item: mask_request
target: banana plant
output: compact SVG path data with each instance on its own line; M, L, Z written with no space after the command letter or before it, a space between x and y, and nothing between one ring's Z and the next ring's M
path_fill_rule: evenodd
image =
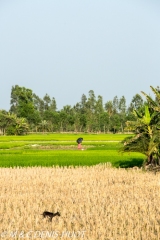
M17 118L16 120L16 124L15 129L16 127L16 133L17 135L21 135L25 133L27 133L27 132L29 128L29 126L25 118Z
M147 103L144 108L144 114L139 113L138 111L134 110L134 114L136 117L137 121L131 122L127 122L127 125L133 127L131 128L135 130L135 136L128 138L127 138L123 141L124 145L122 149L125 152L129 152L131 151L136 152L140 152L146 155L147 157L147 162L149 163L153 163L153 160L156 164L160 164L160 94L157 90L152 87L151 88L156 96L155 102L150 96L149 96L143 92L142 92L145 96L147 100Z

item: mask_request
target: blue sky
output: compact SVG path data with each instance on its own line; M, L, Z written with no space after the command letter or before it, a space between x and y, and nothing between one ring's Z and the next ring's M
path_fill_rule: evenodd
M154 87L159 86L160 76L160 2L155 0L101 0L97 1L93 0L69 0L65 1L59 0L29 0L25 1L17 0L12 1L0 0L0 79L1 83L0 92L0 109L10 110L10 101L11 87L17 84L33 90L41 99L46 93L55 98L59 109L68 104L72 106L76 103L80 101L82 94L88 95L89 90L94 90L95 94L103 96L104 103L116 96L120 98L123 94L129 104L133 96L141 90L151 95L150 84Z

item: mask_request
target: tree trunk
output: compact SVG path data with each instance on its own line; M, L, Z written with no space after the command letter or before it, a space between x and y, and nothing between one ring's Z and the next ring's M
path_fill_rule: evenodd
M148 156L148 159L147 164L151 164L153 160L153 158L152 154Z
M124 130L123 129L123 124L121 122L121 126L122 134Z

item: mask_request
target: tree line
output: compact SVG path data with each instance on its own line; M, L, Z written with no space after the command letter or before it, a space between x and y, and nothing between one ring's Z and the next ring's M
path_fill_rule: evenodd
M99 95L96 97L93 90L88 91L88 96L82 94L80 101L73 106L65 105L61 110L57 110L57 106L55 98L51 98L47 93L42 99L38 96L30 89L16 85L11 88L10 111L0 110L0 129L3 134L12 135L22 135L28 132L101 132L106 133L110 132L114 133L121 132L129 132L133 130L133 127L128 124L129 121L135 121L136 117L133 111L133 109L143 114L146 103L140 94L134 95L128 107L127 108L125 95L119 98L117 96L103 104L103 97Z

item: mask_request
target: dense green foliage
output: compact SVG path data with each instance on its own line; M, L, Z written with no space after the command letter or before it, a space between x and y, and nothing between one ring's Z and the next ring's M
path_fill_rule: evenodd
M128 108L126 105L126 100L124 96L118 99L117 95L111 100L103 104L103 98L99 94L97 98L93 90L88 91L89 97L83 94L81 98L80 102L76 103L73 107L69 105L65 105L61 110L57 110L56 102L55 98L52 98L47 94L41 99L30 89L16 85L11 88L11 107L9 111L1 110L0 113L0 129L3 134L12 135L21 135L25 134L29 131L30 132L104 132L102 133L110 132L114 133L128 131L132 130L125 125L127 120L135 120L135 116L133 114L133 108L140 110L143 106L144 103L142 98L138 93L134 96Z

